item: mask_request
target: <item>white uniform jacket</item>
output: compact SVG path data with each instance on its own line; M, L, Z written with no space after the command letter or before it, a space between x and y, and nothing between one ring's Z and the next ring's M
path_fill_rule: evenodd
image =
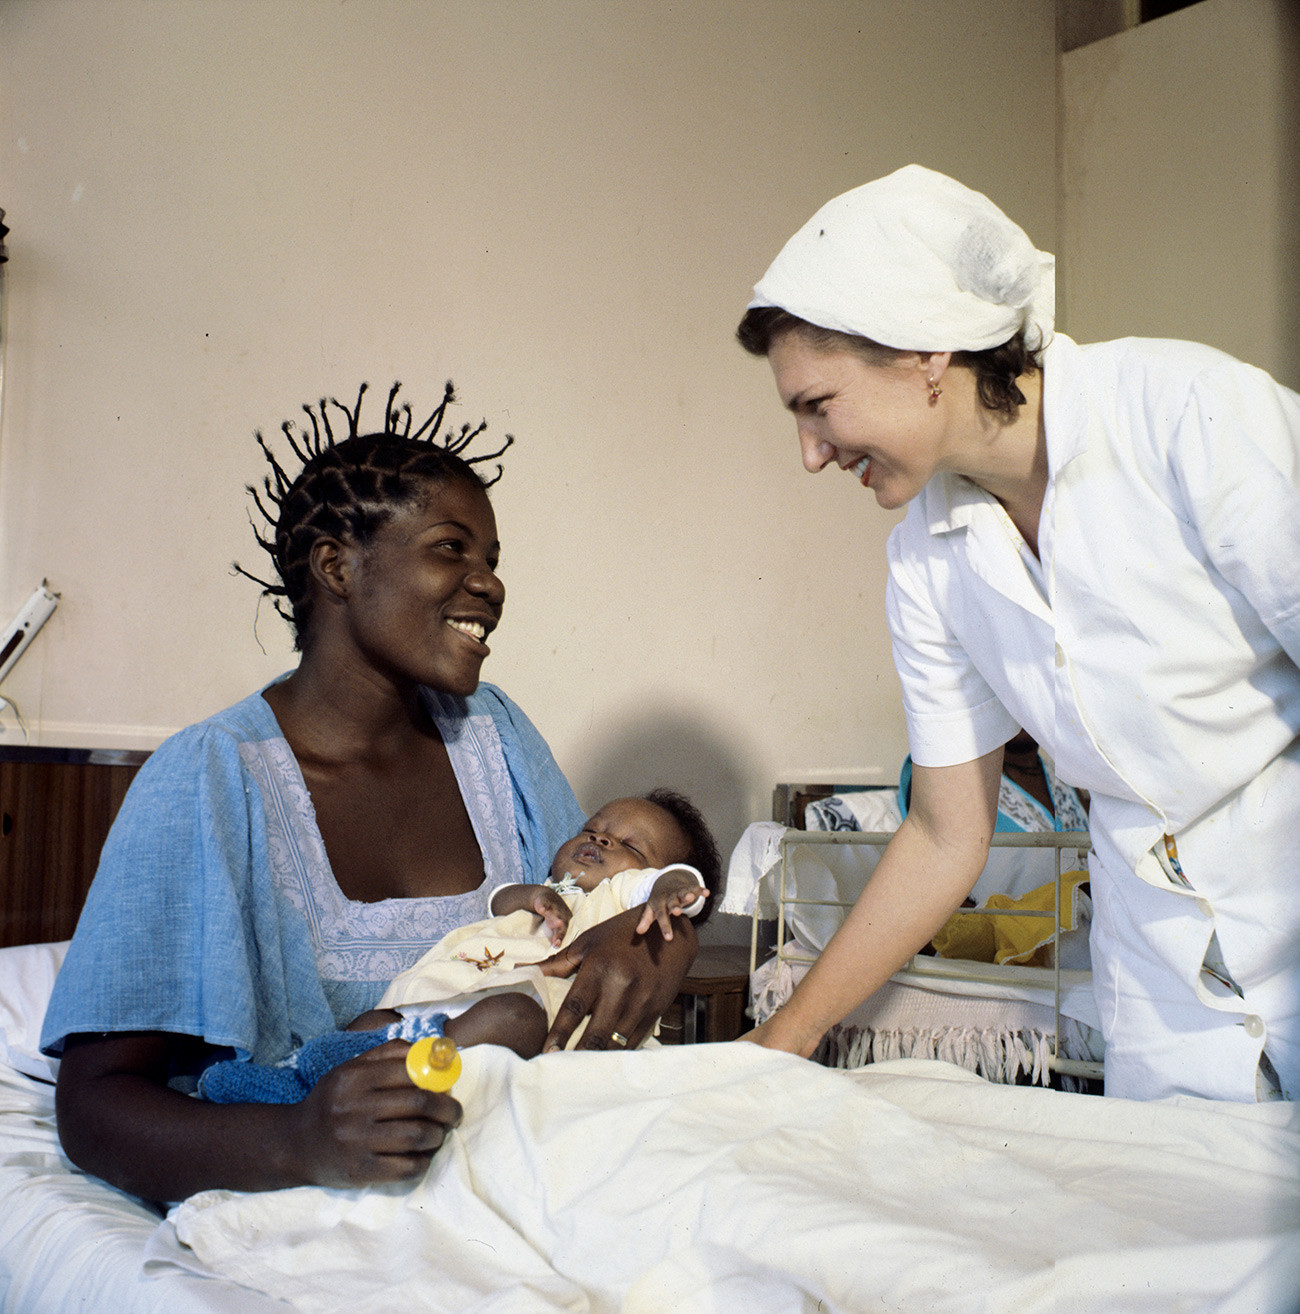
M1219 1098L1253 1099L1258 1058L1265 1047L1291 1095L1300 1093L1300 539L1300 398L1260 371L1196 344L1134 339L1083 347L1058 334L1044 354L1044 413L1050 474L1039 530L1040 569L997 501L963 478L940 475L928 484L890 538L888 609L915 762L929 767L959 763L993 750L1023 725L1051 755L1061 778L1092 793L1095 988L1107 1038L1107 1091L1145 1098L1179 1091ZM1205 951L1214 933L1240 996L1201 973ZM1163 834L1173 834L1189 889L1176 885L1151 848Z

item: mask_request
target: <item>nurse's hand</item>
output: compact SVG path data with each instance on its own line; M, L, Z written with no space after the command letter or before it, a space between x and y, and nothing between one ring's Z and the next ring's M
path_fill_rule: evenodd
M638 907L589 929L558 953L537 965L545 975L559 977L576 976L544 1044L544 1051L562 1049L585 1018L588 1022L577 1049L637 1048L675 998L696 954L696 932L687 918L680 918L673 940L667 942L656 924L643 935L636 933L642 910Z
M811 1058L820 1044L823 1032L801 1026L783 1009L779 1009L763 1023L738 1038L738 1040L797 1055L804 1058Z

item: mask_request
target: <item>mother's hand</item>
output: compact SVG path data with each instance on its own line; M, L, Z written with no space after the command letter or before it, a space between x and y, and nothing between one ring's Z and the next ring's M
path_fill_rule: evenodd
M313 1184L345 1186L402 1180L422 1173L462 1112L451 1096L423 1091L413 1085L405 1071L406 1042L391 1041L329 1072L300 1104L218 1104L188 1097L165 1085L171 1069L188 1070L192 1059L209 1052L199 1039L160 1033L124 1033L68 1038L56 1088L59 1133L67 1156L82 1169L147 1200L175 1201L212 1187L252 1192Z
M608 1049L615 1033L626 1038L628 1048L639 1046L674 999L695 957L697 942L693 925L684 917L672 941L666 942L656 924L644 936L636 933L642 910L637 908L592 927L560 952L537 964L544 975L560 977L576 976L544 1044L545 1051L563 1048L585 1017L589 1021L577 1049Z
M425 1091L413 1085L405 1064L409 1043L391 1040L329 1071L296 1107L300 1115L294 1140L297 1173L304 1181L323 1186L348 1187L409 1179L423 1174L449 1131L459 1123L462 1111L458 1102L449 1095Z

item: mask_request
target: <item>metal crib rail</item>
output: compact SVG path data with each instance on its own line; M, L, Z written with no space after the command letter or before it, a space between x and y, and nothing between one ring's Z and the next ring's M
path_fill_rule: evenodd
M1060 1054L1062 974L1059 949L1061 928L1062 876L1062 852L1068 849L1085 853L1091 848L1089 833L1082 831L1022 833L996 831L990 845L995 848L1054 849L1054 911L982 908L978 911L989 915L1046 918L1053 919L1053 967L1021 969L1050 979L1053 993L1053 1031L1048 1069L1065 1075L1098 1079L1103 1076L1103 1062L1069 1059ZM786 909L794 905L850 908L852 904L839 900L806 899L789 892L789 853L792 848L810 845L885 846L893 837L893 831L806 831L788 828L781 838L780 888L777 900L777 962L809 964L815 959L786 952ZM950 965L960 960L943 960L947 965L940 971L931 957L916 955L905 970L957 983L964 981L1007 984L1005 972L992 971L993 965L970 963L968 968L955 969ZM751 974L757 964L758 908L756 903L751 929ZM1076 982L1090 978L1091 973L1069 972L1069 977Z

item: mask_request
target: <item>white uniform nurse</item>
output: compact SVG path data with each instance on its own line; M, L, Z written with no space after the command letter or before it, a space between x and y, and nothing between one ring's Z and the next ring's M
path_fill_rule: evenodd
M787 1004L749 1038L809 1056L823 1034L926 944L976 881L993 828L1003 744L1023 725L1053 759L1060 778L1091 793L1094 982L1106 1040L1106 1093L1142 1099L1181 1093L1240 1101L1300 1093L1300 400L1260 371L1195 343L1133 339L1083 346L1053 332L1054 262L984 196L914 165L830 201L791 239L758 285L738 335L745 348L769 359L783 404L794 414L806 469L840 468L889 508L909 507L889 541L888 613L915 767L911 809L857 905Z

